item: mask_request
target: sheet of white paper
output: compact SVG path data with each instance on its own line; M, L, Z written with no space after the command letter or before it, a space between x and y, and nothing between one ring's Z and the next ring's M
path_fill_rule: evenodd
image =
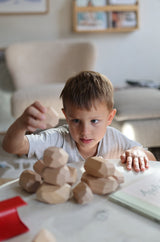
M123 192L125 192L125 193L141 199L141 200L146 201L151 204L154 205L158 206L160 209L160 171L158 171L153 174L147 176L143 178L143 180L141 179L134 183L124 188L123 187Z

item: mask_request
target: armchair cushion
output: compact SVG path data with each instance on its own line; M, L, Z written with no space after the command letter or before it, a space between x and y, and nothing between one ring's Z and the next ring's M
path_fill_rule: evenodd
M133 88L129 89L122 89L114 92L114 100L115 108L117 109L117 113L115 117L116 122L117 121L132 120L153 119L160 118L160 90L149 88Z
M54 83L50 84L43 84L36 86L35 85L31 87L26 87L22 89L18 90L14 92L11 98L11 107L12 115L13 117L17 117L21 115L26 107L28 106L37 100L38 101L40 101L44 106L48 107L52 106L58 113L60 118L63 119L64 117L62 110L61 112L62 106L62 102L60 98L59 97L61 92L63 88L65 83Z

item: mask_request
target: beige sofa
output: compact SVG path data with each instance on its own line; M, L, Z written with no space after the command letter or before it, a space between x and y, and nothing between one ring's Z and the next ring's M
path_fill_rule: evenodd
M149 88L131 88L127 89L117 90L114 95L115 106L117 110L117 113L112 124L112 125L120 130L124 134L131 139L136 140L142 144L146 147L160 147L160 90Z
M16 119L23 112L25 108L36 100L39 100L43 105L48 106L53 106L59 114L60 118L63 119L64 117L61 111L62 105L61 101L59 98L60 93L67 79L73 75L81 71L86 70L93 70L95 65L96 59L96 48L93 43L84 41L80 41L60 40L61 41L45 42L30 42L10 45L6 50L5 53L6 64L11 75L13 80L14 85L16 90L13 94L11 101L11 110L12 114Z

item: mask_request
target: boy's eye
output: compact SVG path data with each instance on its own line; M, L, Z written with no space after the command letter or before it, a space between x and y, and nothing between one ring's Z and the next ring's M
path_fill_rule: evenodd
M73 119L72 122L75 123L79 123L79 119Z
M92 121L91 119L91 123L95 124L98 123L99 120L95 119L93 119Z

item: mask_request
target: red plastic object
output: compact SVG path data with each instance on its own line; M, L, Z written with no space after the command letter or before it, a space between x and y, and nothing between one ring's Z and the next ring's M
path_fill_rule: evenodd
M17 196L3 201L0 201L0 241L2 241L11 238L15 236L26 232L30 230L28 228L20 219L17 210L18 207L25 205L27 205L27 204L21 197Z

